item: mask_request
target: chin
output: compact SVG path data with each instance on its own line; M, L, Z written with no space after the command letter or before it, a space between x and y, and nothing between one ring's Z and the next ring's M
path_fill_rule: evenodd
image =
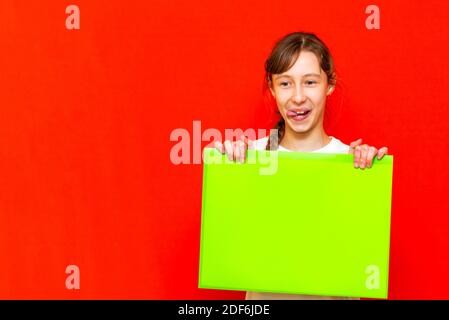
M288 125L292 131L293 131L297 133L305 133L311 130L311 125L309 124L293 124L289 121L288 120Z
M309 128L301 129L294 129L293 127L293 131L296 133L300 133L303 134L308 132L310 131Z

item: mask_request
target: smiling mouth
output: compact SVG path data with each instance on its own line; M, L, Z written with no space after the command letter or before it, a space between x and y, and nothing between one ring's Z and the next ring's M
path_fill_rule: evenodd
M290 110L287 112L287 116L291 119L295 121L301 121L307 118L308 116L311 112L311 110L296 111Z

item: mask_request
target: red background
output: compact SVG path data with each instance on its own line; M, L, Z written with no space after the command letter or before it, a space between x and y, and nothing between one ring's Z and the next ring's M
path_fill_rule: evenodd
M327 43L335 58L339 80L338 89L328 102L327 132L348 143L362 136L367 143L380 147L386 144L395 158L391 234L390 299L426 299L449 298L449 202L447 198L449 117L448 80L448 22L449 2L440 0L414 1L323 1L223 1L59 1L1 0L0 9L0 298L30 298L213 299L244 298L244 292L197 289L198 277L202 166L197 164L175 166L170 161L170 132L176 128L185 128L192 132L192 121L201 119L203 128L270 128L274 119L262 90L263 64L275 40L291 31L313 31ZM65 27L65 7L71 4L79 5L81 12L81 30L68 31ZM79 265L81 272L81 290L67 290L65 269L68 264ZM367 30L365 8L371 4L379 5L381 15L381 30Z

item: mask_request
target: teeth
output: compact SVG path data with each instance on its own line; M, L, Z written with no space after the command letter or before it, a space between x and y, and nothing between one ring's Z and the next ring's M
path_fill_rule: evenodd
M303 112L296 112L297 115L303 115L307 112L305 111Z

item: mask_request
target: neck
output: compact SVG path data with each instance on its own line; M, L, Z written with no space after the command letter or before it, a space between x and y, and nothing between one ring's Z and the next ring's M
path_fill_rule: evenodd
M280 144L283 147L289 150L293 151L304 152L308 152L320 149L327 145L331 140L330 136L327 135L322 126L314 129L308 132L300 133L293 131L286 122L285 129L285 133Z

